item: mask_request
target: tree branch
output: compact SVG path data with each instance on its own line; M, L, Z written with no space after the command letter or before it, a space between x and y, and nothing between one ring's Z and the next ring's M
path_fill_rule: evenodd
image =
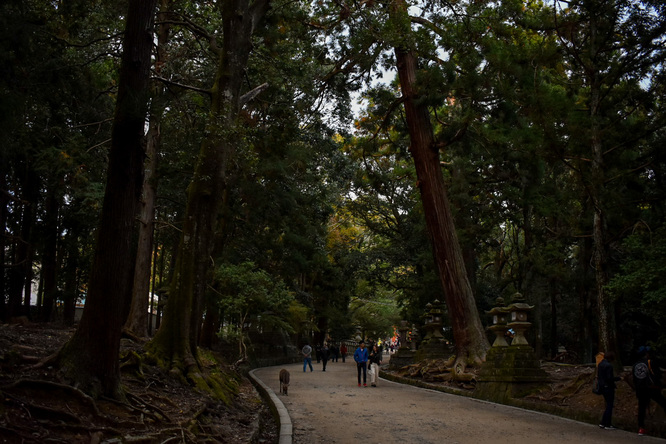
M151 79L153 80L157 80L168 85L174 86L185 89L190 90L204 94L210 97L212 96L211 90L196 87L189 85L183 84L166 79L162 77L156 76L152 76Z
M239 102L241 108L250 101L257 97L260 94L269 87L269 83L264 83L260 85L249 91L240 97Z

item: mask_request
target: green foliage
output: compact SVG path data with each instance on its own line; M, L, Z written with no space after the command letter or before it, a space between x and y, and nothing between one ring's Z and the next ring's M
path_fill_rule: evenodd
M295 329L286 321L291 313L294 296L286 287L283 282L278 281L263 270L259 269L252 262L245 262L238 265L225 264L218 267L215 271L215 284L219 298L217 302L229 320L235 320L238 328L250 327L270 331L282 329L290 333Z
M660 350L666 350L666 333L663 327L666 323L666 228L661 227L653 232L648 230L644 226L638 225L635 232L624 240L622 247L623 260L620 271L611 279L608 288L613 296L623 307L623 321L638 329L634 337L635 347L649 343L656 344Z

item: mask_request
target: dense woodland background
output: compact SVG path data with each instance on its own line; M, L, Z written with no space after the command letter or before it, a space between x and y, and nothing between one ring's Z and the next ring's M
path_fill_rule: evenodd
M128 2L8 0L0 4L0 226L0 317L4 322L23 315L35 321L74 323L76 304L86 303L86 314L69 349L112 349L122 330L135 337L153 337L146 349L196 382L197 346L230 343L228 360L246 359L252 332L283 332L294 341L387 336L401 318L419 325L427 303L437 299L453 303L437 260L442 258L423 196L425 180L415 168L415 128L433 136L427 144L441 173L467 280L482 322L499 296L508 301L518 291L534 306L532 341L540 358L554 358L564 346L571 362L590 362L599 349L615 349L627 364L637 346L647 343L666 349L665 104L666 6L662 1L588 0L565 2L402 1L394 0L293 2L262 0ZM413 79L395 75L406 59L414 62ZM62 367L95 365L68 360L65 348L58 361ZM426 110L426 120L414 121L409 109ZM147 318L149 309L158 315L159 334ZM113 382L98 390L113 395L117 388Z

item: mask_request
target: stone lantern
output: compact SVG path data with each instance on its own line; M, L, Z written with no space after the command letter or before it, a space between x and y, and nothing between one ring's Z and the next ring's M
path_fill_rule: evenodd
M400 323L399 331L400 333L400 349L407 349L409 348L408 343L408 338L409 326L407 321L403 319Z
M496 306L489 311L485 312L492 316L492 325L488 329L496 335L495 341L493 342L492 347L505 347L509 345L506 340L505 336L510 327L507 324L507 319L509 311L508 307L504 307L504 298L498 297L496 301Z
M426 309L424 313L421 317L423 321L423 327L426 333L423 339L424 341L428 341L431 337L432 333L430 327L432 323L432 317L431 315L432 305L433 304L429 303L426 305Z
M432 305L430 311L429 315L431 322L431 338L438 341L442 341L444 337L441 332L443 324L442 316L443 316L442 304L439 300L435 300Z
M533 307L527 304L521 293L516 293L513 297L511 305L502 308L503 302L498 297L497 306L488 312L492 315L493 325L488 328L495 333L497 338L493 346L488 350L485 361L482 365L477 377L475 396L495 402L505 403L512 398L521 398L532 392L537 388L548 382L548 374L541 368L539 360L525 338L525 332L532 324L527 321L529 312ZM506 343L503 337L507 329L513 329L514 337L509 347Z
M514 331L514 337L511 344L512 346L529 345L525 337L525 332L531 325L531 323L527 321L528 317L528 314L534 307L527 304L522 294L517 293L513 295L512 302L507 308L509 312L509 320L508 327Z
M415 325L412 325L412 331L411 336L410 347L411 351L416 351L417 347L417 344L420 338L419 333Z
M412 330L412 340L410 343L408 336L410 329L409 321L401 320L398 329L400 333L400 346L396 352L390 356L389 368L394 369L402 368L404 366L412 364L414 361L414 351L410 348L410 344L413 348L415 342L414 339L414 330Z

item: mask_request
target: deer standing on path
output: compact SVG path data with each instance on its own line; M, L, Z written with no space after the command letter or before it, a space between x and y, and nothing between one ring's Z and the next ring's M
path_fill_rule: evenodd
M288 396L288 390L290 379L290 374L287 369L282 369L279 374L280 388L280 393Z

